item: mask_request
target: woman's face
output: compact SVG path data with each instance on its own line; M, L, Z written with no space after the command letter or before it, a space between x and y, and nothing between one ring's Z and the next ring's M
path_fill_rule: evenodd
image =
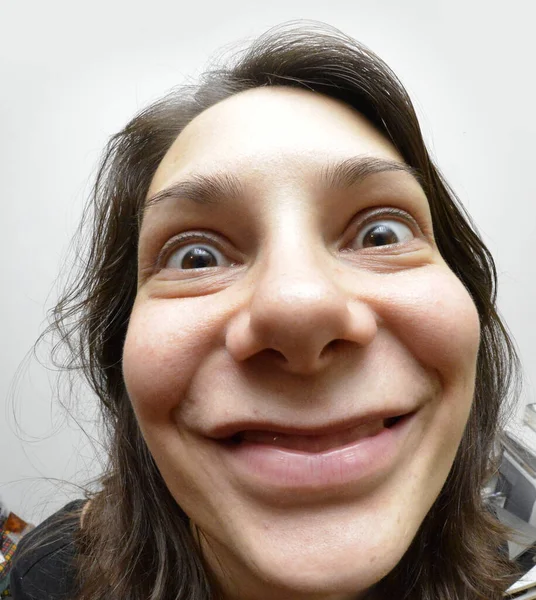
M170 492L201 533L202 551L228 597L244 599L358 598L400 561L447 478L465 426L472 401L480 330L475 304L436 249L427 197L395 148L356 111L336 100L305 90L273 86L242 92L204 111L184 129L160 164L151 185L139 241L139 285L124 349L124 377L139 425Z

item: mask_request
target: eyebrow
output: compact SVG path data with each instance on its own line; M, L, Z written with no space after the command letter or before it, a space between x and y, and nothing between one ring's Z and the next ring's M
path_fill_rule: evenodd
M214 205L233 197L245 197L246 193L243 184L237 176L231 173L218 171L211 174L193 174L186 179L175 183L149 197L143 208L143 214L147 209L167 200L188 200L199 205ZM356 156L337 161L331 161L321 166L318 176L318 183L326 189L347 189L362 182L368 177L375 174L386 172L400 171L410 174L421 187L422 178L418 170L405 163L381 158L366 156Z

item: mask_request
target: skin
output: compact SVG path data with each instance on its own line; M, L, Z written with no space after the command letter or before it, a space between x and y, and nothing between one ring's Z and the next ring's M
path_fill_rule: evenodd
M472 402L480 332L476 308L463 285L449 269L436 247L427 197L415 179L404 171L375 173L349 189L327 189L318 182L319 169L333 159L366 156L404 162L396 149L355 110L336 100L305 90L280 87L248 90L215 105L194 119L177 138L154 175L148 198L195 173L230 172L238 176L247 194L207 206L186 200L168 199L146 208L139 241L139 287L125 342L123 364L125 381L141 430L169 489L200 535L201 548L226 598L260 600L281 597L291 600L360 598L399 562L444 484L463 433ZM355 487L304 494L265 490L236 474L223 459L220 445L208 437L218 425L237 418L313 427L392 407L416 410L407 435L389 467ZM214 239L201 242L217 256L218 266L181 270L180 244L169 241L185 231L210 232ZM356 241L371 210L380 210L374 221L388 218L403 234L400 242L365 248ZM391 207L400 211L396 217L380 213Z

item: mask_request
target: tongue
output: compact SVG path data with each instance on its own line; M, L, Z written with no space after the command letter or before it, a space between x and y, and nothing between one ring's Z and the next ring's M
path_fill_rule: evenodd
M240 440L252 443L263 444L306 452L320 452L343 446L363 438L375 436L384 429L383 421L376 421L352 428L336 433L324 435L294 435L264 431L244 431Z

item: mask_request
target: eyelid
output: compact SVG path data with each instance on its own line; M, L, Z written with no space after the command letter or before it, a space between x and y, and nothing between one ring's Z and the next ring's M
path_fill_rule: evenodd
M362 229L363 227L372 222L383 219L393 218L402 222L410 226L416 234L420 233L422 236L422 230L414 217L404 210L393 207L381 207L371 209L363 214L362 212L354 222L352 228L354 231Z

